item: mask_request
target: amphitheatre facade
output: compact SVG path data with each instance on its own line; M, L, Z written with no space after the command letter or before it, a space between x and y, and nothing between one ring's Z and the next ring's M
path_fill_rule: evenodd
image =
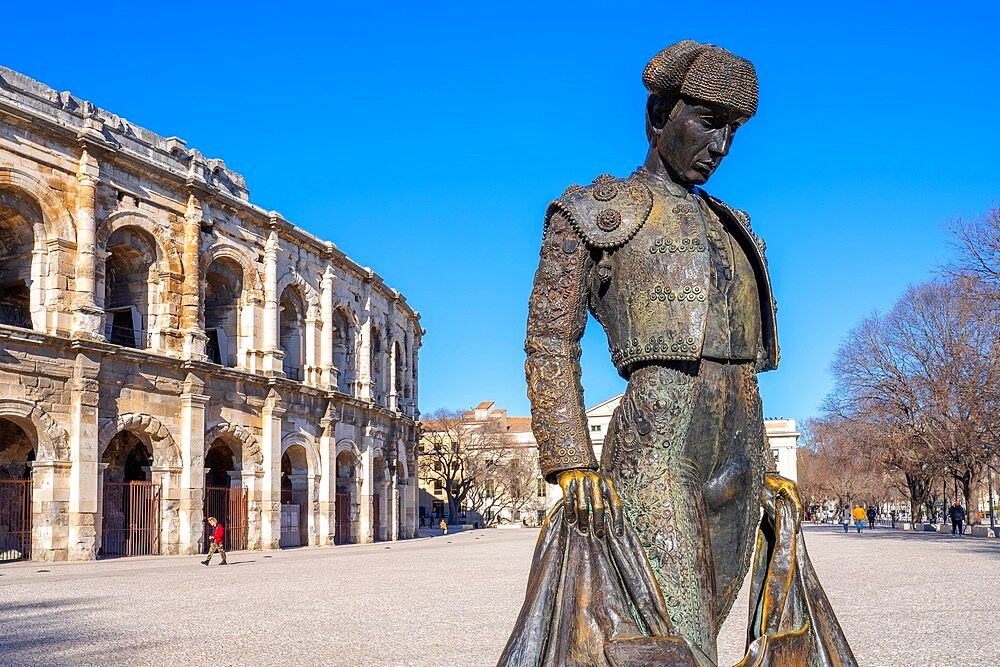
M339 249L250 202L244 178L173 137L166 139L79 99L0 66L0 559L82 560L119 555L201 553L205 548L205 515L217 515L228 528L228 548L268 549L412 537L417 529L416 441L418 352L423 334L418 314L373 271L354 262Z

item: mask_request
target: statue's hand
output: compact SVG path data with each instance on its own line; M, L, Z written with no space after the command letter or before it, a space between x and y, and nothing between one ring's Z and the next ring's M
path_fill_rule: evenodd
M609 478L591 470L583 469L576 469L563 472L557 477L564 496L564 506L568 523L575 524L582 533L586 533L592 524L596 537L603 538L607 529L611 528L618 535L623 534L623 519L621 503L613 484Z
M789 500L793 503L795 520L795 525L799 525L802 514L802 507L796 483L775 473L767 472L765 476L761 494L761 504L765 511L772 517L776 517L777 511L776 505L779 498L784 498Z

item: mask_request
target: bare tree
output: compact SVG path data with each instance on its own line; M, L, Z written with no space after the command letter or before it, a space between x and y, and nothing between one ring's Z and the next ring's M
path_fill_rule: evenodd
M957 251L957 259L945 268L946 272L952 275L979 277L985 286L990 287L995 297L1000 290L1000 206L972 220L962 218L950 223L949 228L954 238Z
M506 412L502 410L491 411L487 418L476 419L476 411L437 410L421 422L421 445L419 464L421 478L442 485L448 505L449 523L455 523L463 506L486 515L491 508L502 508L509 494L509 477L502 473L511 458L514 443L506 428Z
M827 413L847 420L869 434L872 458L904 478L914 515L933 496L933 479L944 471L960 484L968 506L975 505L975 482L982 473L986 450L995 442L998 414L997 389L1000 373L996 355L1000 347L1000 322L995 301L982 299L975 277L961 276L910 287L889 314L868 316L848 334L832 366L837 386L827 402Z

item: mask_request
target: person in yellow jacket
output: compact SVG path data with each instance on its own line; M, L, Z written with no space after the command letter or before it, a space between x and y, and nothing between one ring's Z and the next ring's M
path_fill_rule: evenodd
M866 510L861 505L856 505L852 512L853 517L855 521L855 525L858 533L862 532L864 524L867 518Z

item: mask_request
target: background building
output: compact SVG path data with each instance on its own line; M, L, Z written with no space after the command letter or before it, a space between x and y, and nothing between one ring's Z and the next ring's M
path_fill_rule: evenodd
M497 408L493 402L486 401L461 414L462 421L473 430L493 421L498 431L508 435L501 446L507 451L507 456L526 456L531 462L530 478L536 485L536 491L531 503L515 502L516 510L502 504L486 513L480 512L476 502L465 502L460 509L463 521L473 523L482 519L488 524L518 522L536 526L562 496L560 486L546 483L538 466L537 444L531 432L531 417L508 417L505 409ZM765 431L769 447L779 474L797 480L796 457L798 436L794 419L765 419ZM438 477L426 470L426 466L421 464L420 485L420 515L436 522L447 515L447 500L444 486ZM614 411L620 403L623 394L619 394L586 410L589 433L598 461L601 457L604 442ZM427 432L434 432L435 424L433 420L423 423L425 435L421 442L426 448Z
M416 529L416 478L417 359L423 333L417 313L371 269L356 264L335 246L252 204L243 177L174 138L162 137L61 91L0 67L0 479L0 558L31 556L38 560L81 560L103 555L198 553L204 549L204 516L215 513L228 526L230 547L260 548L409 537Z

